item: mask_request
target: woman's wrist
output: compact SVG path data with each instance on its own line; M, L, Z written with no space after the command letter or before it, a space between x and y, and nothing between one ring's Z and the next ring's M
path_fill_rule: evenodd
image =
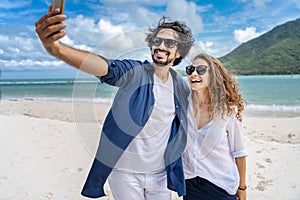
M246 190L247 188L247 186L245 185L241 185L237 188L240 190Z

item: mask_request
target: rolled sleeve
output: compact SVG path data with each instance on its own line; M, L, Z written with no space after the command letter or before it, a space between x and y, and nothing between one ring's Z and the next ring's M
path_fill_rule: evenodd
M244 156L248 156L248 154L246 150L241 150L243 151L233 152L232 153L233 158L244 157Z
M227 126L227 130L230 148L231 153L234 159L235 158L240 157L247 156L247 153L244 138L244 132L242 124L242 122L237 119L235 115L235 113L234 112L231 116Z
M134 68L138 66L141 66L142 64L141 62L133 60L108 60L108 72L105 76L99 77L101 81L113 86L122 87L124 87L126 84L131 78L133 76L134 70L131 70Z

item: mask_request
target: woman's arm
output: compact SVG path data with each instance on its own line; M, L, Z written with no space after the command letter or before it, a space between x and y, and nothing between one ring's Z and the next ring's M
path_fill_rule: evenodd
M244 157L237 157L236 160L235 158L238 169L240 178L239 189L237 191L237 199L242 200L246 200L247 196L246 187L247 189L246 180L246 156L242 156Z

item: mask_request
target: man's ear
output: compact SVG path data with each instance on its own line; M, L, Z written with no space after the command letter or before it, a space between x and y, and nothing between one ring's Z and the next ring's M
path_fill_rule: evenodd
M180 58L180 56L181 56L179 52L176 52L175 56L176 58Z

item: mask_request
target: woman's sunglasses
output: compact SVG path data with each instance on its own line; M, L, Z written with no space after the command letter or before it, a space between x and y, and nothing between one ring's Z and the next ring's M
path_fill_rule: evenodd
M205 74L207 70L207 66L203 65L200 65L195 67L191 65L190 65L186 67L186 71L187 75L191 75L195 70L196 68L196 72L200 75L204 75Z
M171 48L175 47L175 46L177 43L177 41L172 39L168 39L157 37L153 37L152 40L152 45L156 46L160 46L163 41L164 43L164 44L167 48Z

